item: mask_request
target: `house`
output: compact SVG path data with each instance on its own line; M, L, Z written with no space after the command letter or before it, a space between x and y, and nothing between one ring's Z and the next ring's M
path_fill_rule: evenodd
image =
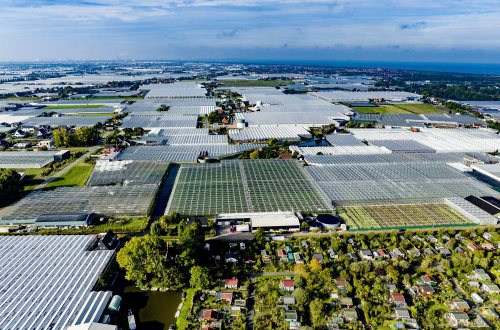
M294 280L292 279L284 279L280 284L280 289L291 292L292 291L294 291Z
M329 257L330 261L334 261L334 260L338 259L338 254L335 250L330 248L327 252L328 252Z
M285 295L283 298L283 304L286 305L294 305L296 302L294 297L290 295Z
M289 311L285 311L285 321L288 322L297 322L298 320L298 315L297 311L293 310L287 310Z
M487 242L489 243L485 243L481 244L481 248L484 250L486 250L490 251L495 250L495 246L491 243Z
M395 317L398 319L407 319L411 318L409 311L405 308L403 307L396 307L395 310Z
M377 249L376 251L378 255L382 258L389 258L390 256L386 251L385 249Z
M290 253L287 254L287 257L288 261L292 262L296 261L295 260L294 254L290 252Z
M25 131L23 130L18 130L11 135L15 138L25 138L27 135Z
M277 254L280 260L282 261L286 261L287 259L287 254L285 250L283 249L279 249L277 252Z
M289 328L287 329L292 330L300 330L301 326L300 322L296 321L292 321L290 322L289 323Z
M225 256L225 262L228 263L237 263L238 261L237 255L233 252L227 252Z
M488 232L484 232L483 234L483 238L488 241L492 241L493 239L493 238L492 234Z
M392 283L384 283L384 286L388 289L390 293L392 293L397 289L396 285L395 285Z
M357 312L355 308L347 308L343 310L343 315L344 319L348 322L354 322L358 320L358 317Z
M413 258L417 258L421 256L421 255L420 251L416 248L415 247L409 250L407 250L408 255Z
M13 145L14 148L21 149L25 149L30 147L30 143L26 142L18 142Z
M37 131L36 136L38 138L43 138L47 136L49 133L44 129L42 128Z
M351 252L350 252L346 254L347 258L352 261L357 261L359 260L356 254Z
M201 311L201 320L204 321L214 322L218 321L219 316L217 311L212 309L206 309Z
M345 307L349 307L349 308L353 306L354 305L353 300L352 298L348 297L344 297L340 299L340 302L341 306Z
M483 283L482 288L481 286L482 291L483 291L488 294L495 294L500 293L500 289L499 288L496 284L490 283Z
M426 238L426 239L429 243L436 244L438 241L436 237L432 235L428 235Z
M271 261L271 257L268 251L266 250L261 250L261 254L262 260L264 263L270 263Z
M475 244L469 243L468 242L467 247L470 251L475 251L479 249Z
M246 299L235 299L233 305L236 306L242 307L246 307Z
M424 250L424 254L429 255L427 256L432 256L438 253L437 252L437 251L432 248L425 248Z
M38 148L45 148L50 149L54 147L53 141L51 140L41 140L43 141L39 141L36 146Z
M215 330L217 329L213 327L208 325L202 325L200 329L201 330Z
M470 307L466 300L455 298L451 301L450 307L453 311L462 312L468 312L470 309Z
M294 252L296 253L293 253L293 257L295 262L298 263L304 263L304 258L302 254L298 252Z
M224 302L228 304L232 304L234 297L234 293L232 292L217 292L215 298L216 301L220 301Z
M359 254L361 258L367 260L371 260L373 259L373 255L371 251L367 249L363 249L359 251Z
M336 278L336 285L339 290L343 290L343 291L347 292L348 288L348 285L346 280L338 278L337 280Z
M393 259L399 258L403 258L405 257L405 253L401 250L398 248L396 248L392 250L391 249L390 254Z
M437 249L440 254L444 257L448 257L452 255L451 251L447 248L443 247L438 247Z
M471 296L471 298L475 303L480 304L484 303L484 299L478 294L476 293L472 293Z
M447 314L446 313L445 317L448 321L450 325L454 327L467 325L469 322L469 318L467 314L463 312L451 312Z
M322 263L324 260L324 258L322 254L320 253L314 253L313 256L314 259L320 263Z
M309 248L309 244L308 244L307 240L302 240L301 243L301 247L303 250L307 250Z
M225 279L224 284L225 288L228 289L237 289L238 287L238 278L236 277L234 277L230 279Z
M434 288L432 286L428 285L420 285L418 288L418 290L422 296L432 296L435 292Z
M466 252L463 248L459 247L456 247L454 250L455 252L461 254L465 254Z
M393 293L391 297L392 302L398 307L402 307L407 305L406 302L404 295L400 293Z
M480 281L491 281L491 278L487 272L483 269L478 268L473 271L472 279L473 278Z
M419 284L424 284L434 286L438 285L437 284L437 283L431 276L425 275L423 276L421 276L418 281Z

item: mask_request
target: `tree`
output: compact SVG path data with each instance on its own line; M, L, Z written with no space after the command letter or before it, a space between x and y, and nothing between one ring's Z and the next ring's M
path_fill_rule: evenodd
M209 287L211 283L210 272L210 270L206 267L197 266L193 266L190 270L190 276L191 274L190 282L190 286L194 288L200 289L204 289Z
M249 154L250 159L259 159L260 156L260 152L257 150L255 150Z
M297 305L299 310L302 311L303 311L306 306L308 305L309 301L309 296L307 292L307 291L302 288L299 287L294 290L293 295L296 301L296 305Z
M325 314L323 308L323 302L319 299L315 299L309 304L311 322L313 327L316 328L321 328L324 324Z
M254 233L254 235L255 243L260 247L262 247L265 243L266 237L265 232L262 228L258 228Z
M23 191L23 187L20 181L20 175L15 171L11 169L0 169L0 207L5 206L18 199Z
M161 223L157 221L152 224L151 227L150 231L151 235L161 235L162 233L163 232Z

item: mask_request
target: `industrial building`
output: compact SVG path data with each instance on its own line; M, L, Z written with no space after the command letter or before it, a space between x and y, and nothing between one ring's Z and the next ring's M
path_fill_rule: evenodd
M250 224L251 232L261 228L267 231L300 231L300 222L297 216L292 212L263 212L261 213L241 213L219 214L216 217L217 223L224 223L234 225Z

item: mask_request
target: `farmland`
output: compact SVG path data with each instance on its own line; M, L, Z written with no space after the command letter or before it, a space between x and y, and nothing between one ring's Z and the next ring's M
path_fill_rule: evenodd
M469 224L470 222L467 218L451 208L442 204L398 204L394 205L347 206L338 208L338 213L344 219L349 227L354 229L363 228L378 228L415 227L429 227L447 225L458 225Z
M391 114L423 114L442 113L442 111L438 110L434 105L425 103L420 104L394 104L380 105L376 107L354 107L353 109L361 113L368 113Z

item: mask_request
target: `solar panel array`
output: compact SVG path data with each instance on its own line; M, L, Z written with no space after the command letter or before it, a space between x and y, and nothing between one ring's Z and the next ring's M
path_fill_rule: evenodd
M156 193L158 190L158 184L142 184L144 185L120 186L110 186L88 187L83 188L75 187L63 187L53 190L37 190L33 191L10 208L0 219L5 223L25 222L30 223L41 215L46 214L80 212L93 213L110 216L147 216L153 204Z
M179 171L166 212L170 213L174 211L184 215L201 215L225 213L291 211L327 211L331 209L327 200L316 185L295 160L252 160L224 161L217 164L195 165L182 165Z
M96 238L92 236L78 236L70 235L52 236L33 235L29 236L0 236L0 328L5 330L16 329L66 329L75 318L89 296L98 278L114 254L114 251L86 251L87 246Z
M102 161L98 160L90 177L87 184L89 186L97 186L118 184L129 185L155 184L159 186L170 164L156 161Z

